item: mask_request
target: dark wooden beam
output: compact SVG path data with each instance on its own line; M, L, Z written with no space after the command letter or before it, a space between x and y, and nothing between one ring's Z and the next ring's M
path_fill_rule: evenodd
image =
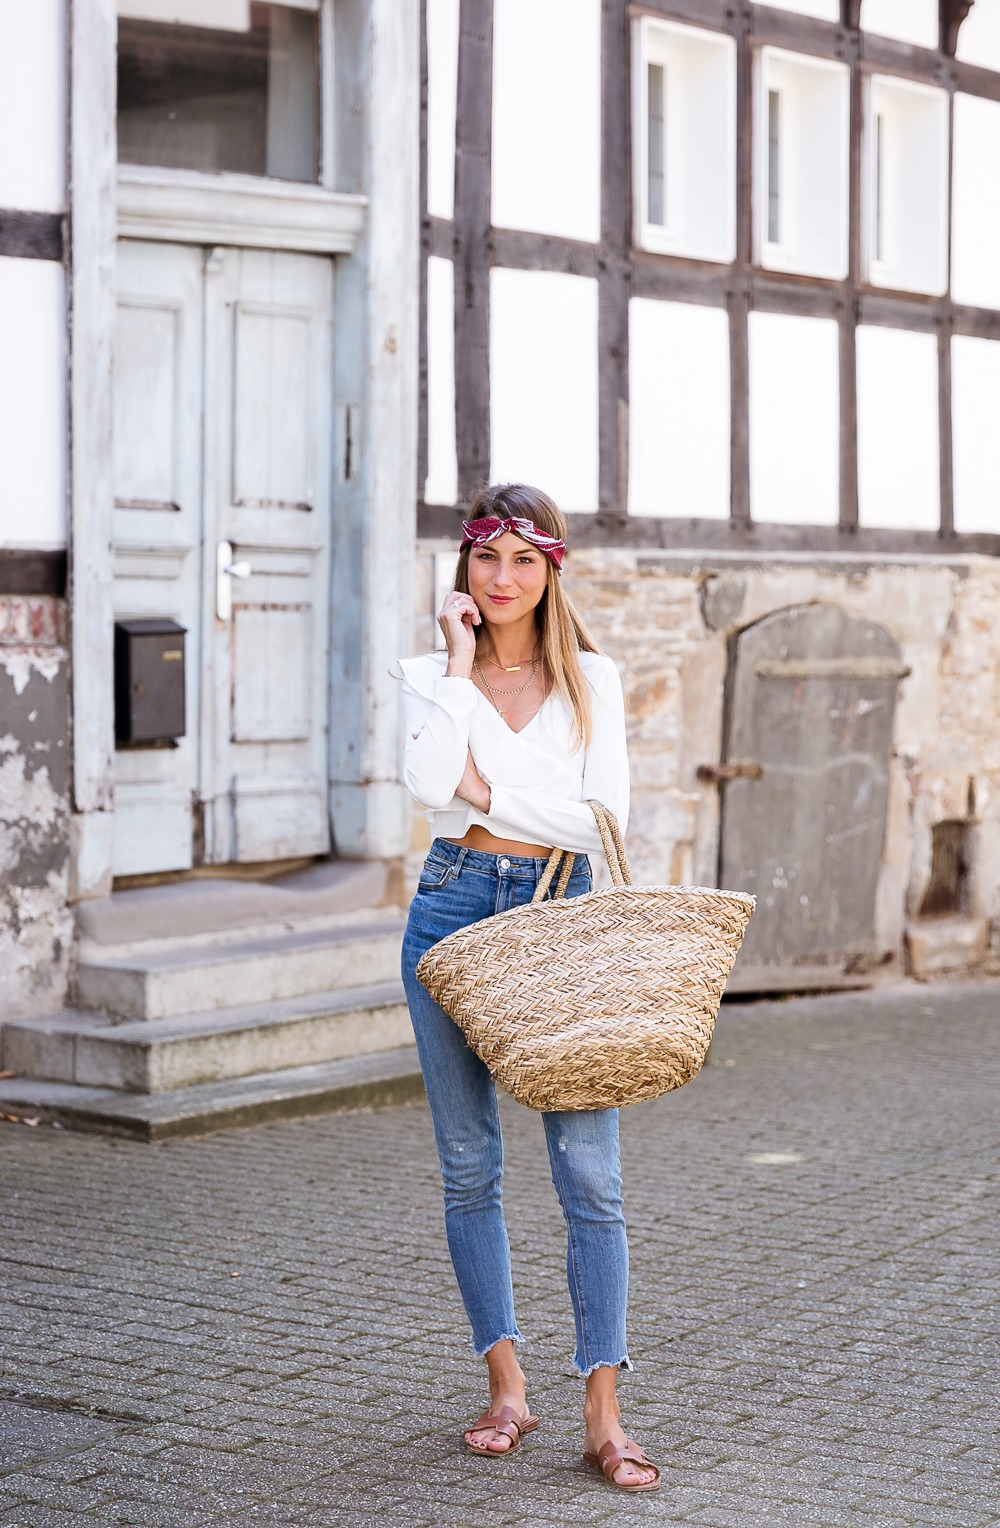
M787 10L763 5L750 5L749 10L750 32L754 46L773 45L830 58L841 58L844 38L842 24L812 17Z
M598 281L599 429L599 503L601 510L626 511L628 474L630 258L633 214L630 187L631 70L630 27L627 0L602 0L601 17L602 94L601 223L601 248L596 270Z
M65 550L17 550L0 548L0 596L16 596L27 597L50 596L64 599L66 592L67 556Z
M628 6L629 15L634 17L646 14L687 22L699 23L714 30L728 30L736 13L743 8L743 0L736 0L735 4L730 0L636 0Z
M63 261L66 245L66 219L63 214L5 209L0 208L0 256L46 260L58 262Z
M858 46L861 59L870 68L876 68L881 72L901 75L934 83L940 83L945 64L938 50L921 47L862 30L858 35Z
M455 236L455 377L458 474L460 495L466 495L490 476L489 308L493 0L461 0L458 66L454 228Z
M870 325L928 333L937 331L942 321L943 299L910 295L897 295L870 288L859 291L857 299L858 322Z
M965 93L996 101L1000 100L1000 72L990 70L956 60L952 66L955 87Z
M732 520L740 525L750 521L749 367L748 321L753 258L753 134L752 130L753 88L752 79L753 59L748 37L749 19L743 14L737 37L736 119L738 124L736 171L736 259L727 299L730 330L730 403L731 425L730 474L730 508Z
M782 554L811 561L815 556L883 558L936 557L960 558L975 554L1000 555L1000 534L946 535L933 532L899 531L860 527L783 525L725 520L597 514L569 514L569 548L611 548L704 554L706 566L715 554L739 555ZM418 509L418 537L427 540L458 540L462 509L421 505Z
M859 520L857 435L858 429L856 304L853 297L862 270L864 233L863 226L864 205L862 188L863 170L862 140L864 84L858 64L858 38L855 30L847 38L847 60L850 66L848 230L848 272L838 309L839 423L839 519L842 527L853 531Z
M1000 311L992 309L982 309L951 304L950 319L953 332L957 334L996 340L1000 340Z
M629 280L632 296L681 301L710 306L725 306L734 278L733 266L684 260L636 249L631 254Z
M428 65L427 42L427 0L420 0L420 91L419 202L421 218L420 271L419 281L418 402L417 470L418 497L423 498L428 468L428 348L427 263L429 255L437 252L432 249L430 220L427 215L428 185Z
M750 275L747 285L750 308L758 311L808 317L838 317L845 306L844 284L839 282L821 282L800 278L788 278L769 272L754 271Z
M594 244L561 237L517 230L494 228L491 235L490 261L492 265L523 270L539 270L559 272L596 278L599 273L600 251Z

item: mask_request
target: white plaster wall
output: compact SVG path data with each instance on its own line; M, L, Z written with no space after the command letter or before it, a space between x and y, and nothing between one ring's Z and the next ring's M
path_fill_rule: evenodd
M975 337L955 336L952 340L952 410L954 465L954 523L957 532L1000 533L1000 342Z
M44 549L64 547L66 541L67 373L65 276L62 266L54 262L0 257L0 334L2 341L0 372L0 545Z
M1000 0L975 0L971 11L959 30L956 57L964 62L995 70L1000 70Z
M960 94L954 98L954 128L952 259L952 293L956 301L970 305L1000 307L1000 103Z
M937 340L933 334L899 331L872 326L859 326L857 333L859 518L862 525L907 530L937 530L939 523L939 434Z
M730 415L729 322L726 310L648 299L632 299L629 314L629 513L642 515L727 518L730 510Z
M427 0L427 58L428 80L427 151L427 198L429 215L446 219L453 217L459 18L459 0Z
M839 514L839 343L837 321L753 312L749 316L749 379L751 512L753 520L791 524L836 524Z
M427 262L428 448L428 468L423 497L427 503L452 505L458 498L455 415L454 323L454 262L433 256Z
M9 0L0 6L0 160L0 207L46 211L62 211L66 206L65 135L67 80L66 0Z
M861 24L864 29L889 37L929 48L936 48L938 44L938 0L863 0L861 11Z
M600 0L494 0L492 186L492 222L497 225L597 242L600 234Z
M494 269L491 274L490 393L491 397L492 480L525 481L545 490L566 511L595 511L598 501L598 289L596 280L557 273Z
M809 16L836 22L840 17L840 5L839 0L769 0L769 4L773 7L792 11Z

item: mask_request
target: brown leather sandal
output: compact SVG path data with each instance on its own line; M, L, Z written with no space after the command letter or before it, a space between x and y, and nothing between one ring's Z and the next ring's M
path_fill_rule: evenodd
M465 1429L464 1440L468 1449L477 1456L502 1458L514 1452L520 1445L523 1435L539 1427L539 1418L529 1415L521 1419L513 1407L504 1406L495 1411L487 1409L478 1420ZM507 1437L511 1442L506 1450L495 1450L469 1442L469 1434L490 1428L498 1435Z
M585 1451L583 1457L585 1463L601 1470L606 1480L618 1489L631 1493L658 1489L660 1485L660 1469L646 1454L644 1450L627 1438L625 1446L622 1450L609 1441L595 1454ZM622 1483L614 1478L614 1472L623 1462L655 1470L655 1477L651 1482Z

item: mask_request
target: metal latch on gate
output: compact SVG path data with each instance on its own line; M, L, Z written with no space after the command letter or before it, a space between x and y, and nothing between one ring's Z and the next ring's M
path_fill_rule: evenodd
M696 777L700 780L718 784L722 782L743 779L759 780L764 772L761 764L756 762L741 761L737 762L699 765L696 770Z

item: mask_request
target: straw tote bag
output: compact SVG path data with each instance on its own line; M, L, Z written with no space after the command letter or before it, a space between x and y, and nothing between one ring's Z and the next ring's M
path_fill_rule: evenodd
M605 1109L646 1100L681 1086L698 1073L708 1049L723 991L755 904L751 895L705 888L633 886L617 819L601 803L590 801L612 876L613 887L568 899L564 896L576 855L567 852L553 899L544 901L564 851L554 849L531 903L485 919L449 935L424 953L416 969L420 981L457 1024L498 1083L520 1103L537 1111Z

